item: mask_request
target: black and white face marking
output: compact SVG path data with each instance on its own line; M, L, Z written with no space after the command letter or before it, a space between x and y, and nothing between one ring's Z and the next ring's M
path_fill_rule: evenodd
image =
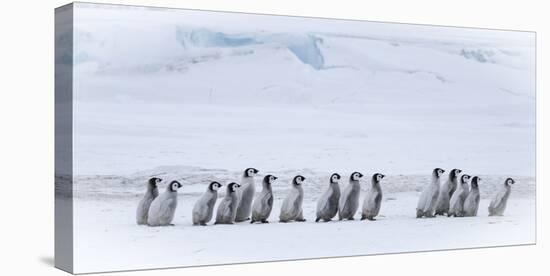
M330 179L330 182L333 183L338 183L341 178L341 176L337 173L333 173Z
M375 173L372 178L374 181L378 183L379 182L386 176L380 173Z
M482 178L477 177L479 176L474 176L471 181L471 184L472 188L477 188L478 186L478 184L481 179Z
M259 171L257 169L253 168L247 168L244 172L244 176L247 177L252 177L258 173Z
M209 189L212 191L216 191L223 186L219 183L214 181L215 182L211 182L209 186Z
M451 178L456 179L460 174L461 172L462 174L462 170L458 169L455 169L451 170L451 171L449 175Z
M434 176L439 177L446 171L440 168L435 168L433 171Z
M270 185L274 183L278 178L272 175L266 175L263 180L265 183Z
M151 177L153 178L150 178L148 182L149 184L152 188L156 188L158 184L162 181L162 179L155 177Z
M466 183L470 180L471 176L466 174L464 174L463 176L462 174L461 181L462 183Z
M360 178L364 177L362 176L364 175L359 172L355 172L351 174L350 179L352 181L359 181L360 179Z
M178 189L182 187L182 185L177 181L172 181L170 184L170 189L172 192L176 192Z
M238 191L236 190L242 186L234 182L233 182L229 184L228 187L229 192L231 192L232 193Z
M298 175L294 177L293 182L294 185L298 185L298 186L302 184L305 179L306 178L300 175Z
M509 186L513 184L515 184L515 180L514 180L511 178L507 178L505 182L505 184Z

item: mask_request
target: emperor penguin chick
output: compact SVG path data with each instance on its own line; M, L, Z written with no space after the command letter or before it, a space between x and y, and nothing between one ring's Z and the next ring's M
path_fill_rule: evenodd
M382 200L382 190L380 185L380 181L386 176L379 173L377 173L372 176L371 183L371 187L369 191L368 191L364 200L361 220L367 219L373 221L375 217L379 214L380 209Z
M329 183L329 187L317 202L316 223L322 220L326 222L332 220L336 215L338 211L338 204L340 197L341 191L340 193L339 181L341 177L338 173L333 173L330 178Z
M167 187L165 192L153 200L150 207L148 215L148 225L153 226L160 226L173 225L171 223L174 217L175 211L178 203L177 196L177 191L183 186L177 181L172 181Z
M150 206L153 201L159 194L158 188L158 184L163 180L157 177L153 177L148 180L147 184L147 188L146 192L144 196L140 201L137 208L136 217L136 221L138 225L146 225L147 223Z
M219 183L215 181L209 184L207 190L203 195L195 204L192 213L192 217L193 225L200 225L204 226L212 219L214 207L216 201L218 196L218 190L223 186Z
M512 178L507 178L502 187L494 196L488 208L489 214L489 216L502 216L505 210L506 209L507 201L511 192L511 185L516 183L515 182Z
M459 169L452 169L449 174L447 181L441 186L438 197L436 202L435 215L443 215L448 214L450 204L450 200L453 194L456 189L459 175L462 171Z
M252 208L252 216L251 223L258 222L264 223L268 223L268 219L272 210L273 204L273 199L272 185L277 178L272 175L267 175L263 178L262 185L262 191L255 197L254 202Z
M479 204L480 199L479 182L482 179L477 176L474 176L471 181L471 187L467 197L466 198L464 202L464 211L463 209L464 216L470 217L473 216L477 216Z
M360 179L364 176L359 172L355 172L350 175L349 183L344 190L342 195L339 201L339 210L338 214L339 216L339 220L347 219L348 220L354 220L354 216L358 209L359 204L360 190Z
M222 201L218 205L216 217L215 224L234 224L239 200L238 197L237 192L240 186L239 184L233 182L228 185L226 189L226 193Z
M427 217L434 217L435 205L439 194L440 184L440 179L442 175L445 171L440 168L435 168L432 172L432 178L430 184L425 187L422 192L419 199L416 210L416 217L420 218L424 216Z
M237 211L235 221L238 222L244 221L250 219L251 209L252 202L255 194L255 186L254 177L259 171L254 168L247 168L243 173L242 179L240 184L242 187L237 191L239 199Z
M469 189L468 184L471 176L465 174L460 177L460 183L455 192L451 198L448 216L460 217L464 216L464 202L469 193Z
M285 223L293 220L301 222L306 221L303 217L303 213L302 206L304 194L302 184L305 179L302 175L298 175L293 178L292 182L292 186L287 196L284 200L281 209L279 217L280 221L281 222Z

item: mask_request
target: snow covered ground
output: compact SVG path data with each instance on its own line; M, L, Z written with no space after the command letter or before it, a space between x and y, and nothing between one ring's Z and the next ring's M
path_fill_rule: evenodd
M181 167L157 168L161 179L180 179L184 187L179 193L179 203L173 227L158 227L136 226L134 217L135 210L150 170L124 177L79 177L79 191L76 198L75 224L79 232L75 237L75 268L81 272L215 264L359 255L524 244L535 243L535 180L529 177L517 177L505 216L501 217L487 217L487 207L491 196L505 178L501 176L481 176L483 181L480 185L482 198L478 217L462 218L438 217L434 219L415 219L415 208L421 188L429 182L428 175L390 175L383 180L384 198L380 215L377 221L350 221L322 223L315 223L315 202L327 186L329 174L310 171L299 171L308 178L304 184L304 214L307 221L303 223L278 223L278 213L294 172L272 172L280 178L274 186L275 201L269 224L250 224L246 222L230 225L192 226L191 219L192 206L206 188L208 181L217 179L223 183L239 178L239 172ZM367 181L362 184L362 196L368 186ZM342 181L341 186L347 185L347 181ZM257 176L258 185L261 176Z
M75 14L74 87L75 269L81 272L382 253L533 243L535 238L535 37L534 33L366 22L108 6L78 3ZM291 178L298 173L308 178L304 200L307 223L190 227L191 206L210 181L219 179L223 184L240 179L240 172L248 166L282 177L275 188L275 217ZM315 201L326 186L326 180L332 171L346 175L357 170L368 176L377 171L389 175L384 184L385 198L379 222L312 223ZM413 218L418 194L434 167L458 168L484 179L480 186L483 199L479 218L442 218L419 220ZM173 228L138 227L134 221L135 207L144 188L145 179L158 174L167 181L178 178L184 185ZM490 196L508 175L517 179L505 217L487 218L486 208ZM69 60L61 56L56 61L59 65Z

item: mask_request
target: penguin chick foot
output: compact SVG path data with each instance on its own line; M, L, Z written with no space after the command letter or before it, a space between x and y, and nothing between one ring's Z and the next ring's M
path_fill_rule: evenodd
M266 220L262 220L261 223L265 223L263 224L268 223L270 222Z

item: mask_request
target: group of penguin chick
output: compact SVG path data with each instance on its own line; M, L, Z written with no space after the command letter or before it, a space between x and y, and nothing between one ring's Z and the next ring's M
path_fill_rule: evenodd
M254 168L247 168L243 174L241 184L232 182L227 185L225 196L218 205L214 224L230 224L250 220L250 223L267 223L272 210L274 197L272 190L272 185L278 177L268 174L263 179L261 192L256 195L254 177L259 171ZM451 170L448 181L440 187L440 179L445 170L437 168L432 171L432 182L422 192L417 209L417 218L446 214L450 216L476 216L479 203L479 194L478 183L481 179L477 176L471 179L471 189L467 186L470 176L465 174L460 177L460 185L456 182L462 170L456 169ZM359 206L360 186L360 179L364 176L359 172L353 172L349 178L349 183L341 194L339 184L341 177L337 172L331 175L328 188L319 199L317 203L316 222L322 221L326 222L330 221L338 214L339 220L353 220ZM137 210L137 225L160 226L171 225L177 205L177 190L183 186L177 181L172 181L167 187L165 192L159 196L158 185L162 180L153 176L147 183L147 191L139 203ZM283 223L294 221L301 222L306 221L303 215L302 203L304 194L302 184L305 180L304 176L298 175L292 179L291 188L283 202L279 216L279 221ZM213 217L215 203L218 197L217 192L222 186L219 182L214 181L209 184L205 194L195 203L192 213L193 225L206 225ZM380 184L385 175L376 172L371 179L371 187L365 196L361 213L361 219L375 220L380 210L382 199L382 190ZM495 195L489 207L489 215L503 215L510 192L510 185L514 183L513 179L509 178L505 181L504 188Z
M481 178L477 176L472 177L467 174L459 175L463 172L459 169L452 169L449 174L448 179L442 186L440 179L445 170L436 167L432 172L432 180L430 184L425 187L421 194L416 210L416 218L429 217L434 217L437 215L444 215L457 217L472 216L477 216L480 198L479 185ZM516 182L511 178L507 178L501 188L493 197L488 208L489 216L503 216L511 190L511 185Z

